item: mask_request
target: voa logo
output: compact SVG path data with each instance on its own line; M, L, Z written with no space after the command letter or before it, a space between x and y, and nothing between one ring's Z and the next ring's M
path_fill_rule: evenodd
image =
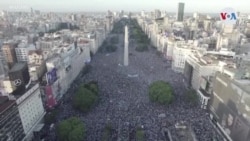
M238 16L234 9L232 8L226 8L222 10L220 14L220 18L223 23L228 24L235 24L237 20Z

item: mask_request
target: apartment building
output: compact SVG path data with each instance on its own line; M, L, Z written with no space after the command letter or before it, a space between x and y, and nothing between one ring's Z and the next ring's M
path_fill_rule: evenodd
M16 45L15 43L10 41L11 42L7 42L3 44L2 48L2 52L6 61L8 65L8 66L10 70L12 66L17 62L16 53L15 51Z
M45 62L43 55L43 51L41 50L30 50L28 53L28 62L29 74L31 78L32 81L36 81L44 75L46 69Z
M38 126L42 123L43 118L46 112L45 111L42 101L40 89L39 84L34 82L31 82L25 89L25 90L20 91L16 91L11 94L15 97L17 105L21 120L25 135L24 141L29 140L33 137L33 132L36 128Z
M203 55L200 51L196 51L187 57L184 70L184 75L186 79L187 85L197 90L200 88L201 84L201 78L204 76L214 76L215 72L220 71L222 67L224 64L223 62L218 60L216 56L210 55Z
M210 109L211 113L210 116L215 125L218 127L227 139L229 141L250 141L250 82L248 78L243 79L233 78L223 73L217 73L214 80L213 85L213 95L211 104Z
M18 109L17 105L15 100L11 100L6 96L0 96L0 116L1 114L0 121L0 140L3 141L18 141L22 140L25 136L24 130L22 124Z
M17 48L15 48L16 55L18 63L19 62L27 62L28 60L28 53L30 50L34 50L36 49L34 45L28 45L28 44L24 42L20 42L22 43L19 43Z
M185 41L177 41L175 44L174 48L173 49L173 54L172 65L172 69L177 72L183 73L184 71L185 63L188 56L189 55L191 54L192 50L194 50L195 47L194 46L192 43L188 43Z
M49 109L56 105L63 95L64 95L71 85L71 84L76 78L79 74L85 65L85 63L90 61L92 59L90 58L91 42L88 40L82 40L77 43L77 47L73 46L65 46L66 51L65 49L64 53L55 55L47 60L46 62L46 66L48 71L46 74L47 80L47 84L49 84L45 86L45 92L47 99L46 105Z

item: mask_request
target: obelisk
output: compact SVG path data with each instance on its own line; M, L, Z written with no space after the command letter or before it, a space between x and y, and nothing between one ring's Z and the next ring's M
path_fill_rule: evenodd
M128 66L129 62L128 53L128 47L129 43L128 36L129 38L128 33L128 27L126 24L125 28L125 32L124 43L124 66Z

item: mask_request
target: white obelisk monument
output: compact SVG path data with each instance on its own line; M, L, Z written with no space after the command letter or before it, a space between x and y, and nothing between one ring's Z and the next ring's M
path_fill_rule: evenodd
M128 66L129 63L128 52L129 39L127 38L129 38L128 31L128 27L126 24L125 28L125 32L124 43L124 66Z

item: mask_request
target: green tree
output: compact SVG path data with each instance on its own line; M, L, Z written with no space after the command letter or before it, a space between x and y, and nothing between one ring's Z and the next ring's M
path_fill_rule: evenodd
M98 98L98 88L97 84L96 84L92 82L87 84L82 84L73 97L73 106L74 108L79 110L83 112L87 112L96 102Z
M86 88L97 95L98 95L98 88L99 90L98 85L96 81L92 81L90 82L86 84L85 83L83 87Z
M75 117L73 117L59 123L57 127L57 134L60 141L82 141L85 137L86 134L85 125L80 121L81 120Z
M84 131L83 133L84 129L83 126L80 126L76 127L76 128L71 131L73 132L70 132L68 136L69 140L70 141L81 141L82 140L84 136Z
M163 81L157 81L153 83L149 86L149 97L151 101L166 105L171 103L173 99L172 88L169 84Z

